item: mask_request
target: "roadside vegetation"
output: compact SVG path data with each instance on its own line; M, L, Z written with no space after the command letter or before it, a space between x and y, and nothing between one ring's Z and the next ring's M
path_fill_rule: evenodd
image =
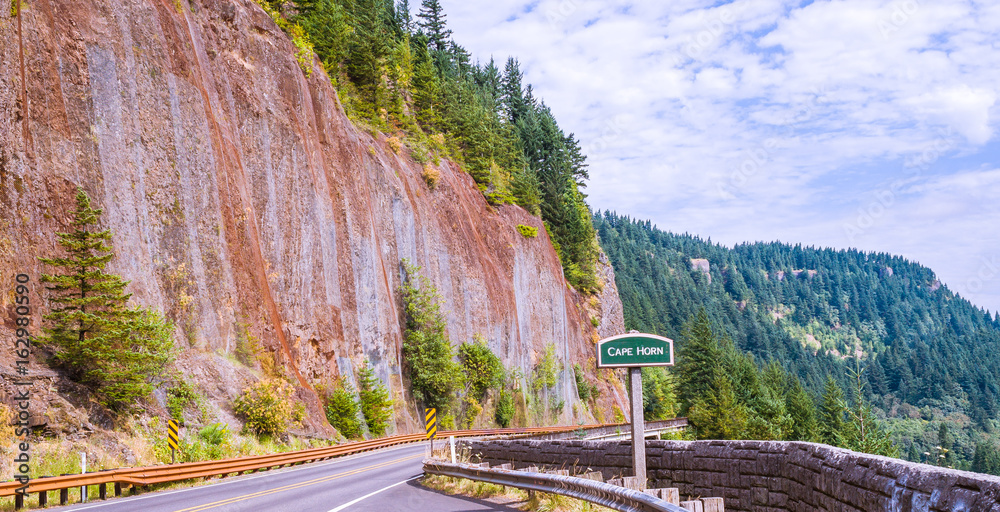
M431 281L420 273L420 268L403 259L401 265L404 277L401 292L405 315L405 325L403 349L405 375L409 380L414 397L421 406L437 408L439 429L503 427L550 424L558 421L565 409L565 400L555 388L564 368L553 343L547 344L529 375L523 375L521 371L505 367L484 336L477 334L454 349L448 337L444 315L441 309L442 299ZM577 365L575 372L577 387L585 407L599 396L598 389Z

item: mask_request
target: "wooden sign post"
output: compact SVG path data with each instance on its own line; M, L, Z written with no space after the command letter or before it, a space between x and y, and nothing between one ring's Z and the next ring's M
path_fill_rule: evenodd
M646 467L641 367L650 366L670 366L674 365L673 340L655 335L634 332L612 337L600 341L597 346L597 368L629 368L629 381L631 408L631 428L634 474L643 490L646 488Z

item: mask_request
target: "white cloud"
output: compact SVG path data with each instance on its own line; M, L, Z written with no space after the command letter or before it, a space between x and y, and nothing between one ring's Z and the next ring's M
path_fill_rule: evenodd
M666 229L696 233L729 243L747 240L780 240L845 247L856 243L868 249L900 253L932 266L951 284L978 270L976 258L1000 250L998 241L981 235L981 230L1000 221L1000 212L990 205L992 186L977 182L975 190L946 179L978 180L978 162L996 162L997 97L1000 81L1000 3L975 0L818 0L807 5L781 0L739 0L725 4L705 0L651 1L542 0L537 3L443 1L455 38L479 58L518 56L527 80L553 110L566 132L575 132L589 154L591 182L587 190L592 206L647 218ZM885 184L906 177L909 194L853 243L842 230ZM979 295L991 309L1000 309L1000 277L985 285ZM958 250L976 257L947 256Z

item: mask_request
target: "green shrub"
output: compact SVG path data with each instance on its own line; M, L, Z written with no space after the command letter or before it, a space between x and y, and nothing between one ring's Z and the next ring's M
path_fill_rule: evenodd
M229 438L228 426L223 423L215 423L201 429L199 432L199 438L209 445L214 446L218 446L224 443Z
M191 385L186 381L181 380L176 383L167 390L166 407L172 419L183 420L183 412L190 406L197 405L199 397Z
M517 227L518 232L523 236L529 238L533 238L537 237L538 233L538 228L530 226L518 224Z
M501 428L505 428L509 427L514 416L515 412L515 407L513 397L510 391L503 389L498 394L495 410L495 418L496 422Z
M557 376L561 368L561 364L555 354L555 346L552 342L546 345L544 354L535 367L535 374L534 385L536 390L552 388L557 383Z
M587 381L584 373L579 364L574 364L574 372L578 393L580 400L585 402L591 398L591 387Z
M375 375L367 360L359 372L359 390L360 408L370 432L375 437L385 436L392 414L393 401L387 388Z
M258 382L246 388L241 395L234 403L234 411L244 419L244 431L266 437L279 436L285 433L294 420L295 407L293 386L286 381L276 378L269 378Z
M595 316L591 316L590 319L590 321L593 327L595 327L595 328L599 326L599 319Z
M444 418L444 412L452 401L456 390L463 380L459 365L453 361L453 349L447 336L444 316L440 310L440 297L428 278L418 275L419 269L404 259L402 263L405 273L402 291L406 320L403 347L403 354L414 398L428 407L438 408L438 418Z
M465 407L465 414L463 422L463 427L466 429L471 429L475 423L476 418L482 413L483 408L479 402L472 396L467 395L463 400Z
M499 387L502 383L504 368L499 358L488 346L484 338L477 334L473 343L463 343L458 350L459 359L469 388L469 393L478 401L482 401L490 388Z
M517 232L526 238L535 238L538 234L538 228L531 226L526 226L523 224L517 224Z
M325 412L329 423L348 439L358 439L362 437L362 424L358 417L359 405L355 397L355 391L352 385L343 383L335 386L326 403Z

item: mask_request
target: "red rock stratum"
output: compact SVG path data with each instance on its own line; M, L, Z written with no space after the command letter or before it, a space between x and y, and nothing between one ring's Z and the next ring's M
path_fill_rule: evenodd
M515 206L492 207L483 199L471 177L453 164L442 162L438 187L430 190L405 148L395 154L380 133L376 137L350 124L319 62L307 77L295 59L295 46L264 11L249 0L139 0L105 1L33 0L25 6L23 42L28 109L21 104L16 23L6 8L0 15L0 273L11 286L16 272L30 274L38 301L40 266L35 257L55 251L54 232L66 231L75 187L80 184L105 211L103 223L113 231L117 256L110 268L130 280L135 302L163 310L177 324L176 343L185 350L177 363L223 411L252 374L231 358L238 345L252 339L276 354L307 400L315 387L352 370L368 358L399 399L404 397L400 355L402 315L399 290L402 258L420 265L442 293L452 342L459 343L481 333L506 364L528 374L545 345L553 342L564 365L557 391L566 402L561 421L587 416L577 403L572 363L592 368L593 338L623 332L621 310L610 267L603 265L604 289L597 302L581 296L565 284L558 259L539 220ZM414 428L413 406L398 408L397 427ZM4 293L0 302L8 311L0 335L12 336L11 297ZM314 399L309 399L312 428L322 430L325 423ZM537 239L519 235L517 224L539 227Z

